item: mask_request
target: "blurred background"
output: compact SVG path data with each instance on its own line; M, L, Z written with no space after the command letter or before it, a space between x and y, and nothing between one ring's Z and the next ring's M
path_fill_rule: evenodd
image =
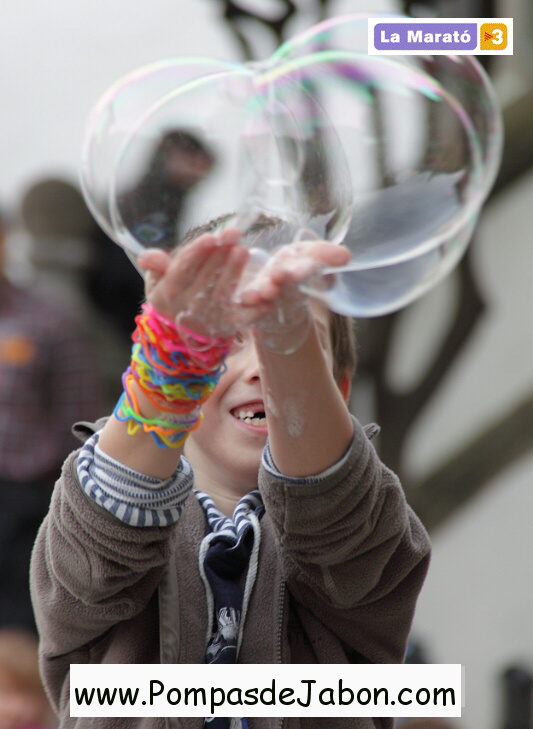
M383 428L378 445L384 460L401 475L409 501L430 531L435 554L414 622L410 660L462 664L466 667L466 705L457 726L473 729L531 729L531 672L533 668L533 583L528 572L533 552L533 345L531 317L533 306L531 224L533 193L533 3L520 0L432 0L425 2L299 0L82 0L78 2L23 0L0 7L0 97L2 101L0 159L0 207L5 233L5 270L7 278L57 306L83 335L84 359L75 370L90 403L69 403L82 419L109 412L119 393L119 375L127 360L131 315L141 295L140 278L124 254L100 233L80 197L78 179L82 138L89 113L100 96L116 79L144 64L179 56L204 56L237 61L266 58L284 39L324 18L355 12L399 11L420 17L514 17L514 56L483 56L504 109L505 141L502 168L466 256L454 274L419 301L397 314L359 322L359 369L351 407L362 422L377 421ZM3 321L0 309L0 362L23 358L27 350L11 339L2 349ZM102 271L98 262L107 247L113 250L113 275ZM0 427L0 479L14 478L2 474L1 453L6 447L6 431ZM0 543L0 590L2 569L10 571ZM0 408L7 414L8 401L0 398ZM45 470L58 468L50 460Z

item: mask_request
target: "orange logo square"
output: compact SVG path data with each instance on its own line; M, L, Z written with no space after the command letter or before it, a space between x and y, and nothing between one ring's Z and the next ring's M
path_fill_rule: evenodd
M508 40L507 27L506 23L483 23L480 27L480 50L491 50L496 51L506 49Z

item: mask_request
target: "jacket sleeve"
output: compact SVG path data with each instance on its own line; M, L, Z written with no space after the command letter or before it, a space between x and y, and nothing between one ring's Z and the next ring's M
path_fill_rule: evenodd
M132 619L144 609L155 591L171 552L177 524L166 527L133 527L121 521L89 498L80 487L76 470L76 464L79 453L75 452L68 457L53 494L48 514L40 529L33 552L31 571L32 598L41 640L41 652L45 660L73 652L95 641L118 623Z
M381 463L369 439L354 418L354 438L344 458L321 475L300 480L286 478L276 470L266 447L260 474L260 486L266 506L276 532L286 579L292 597L338 637L344 647L347 660L392 663L402 662L417 599L428 568L430 548L426 531L408 505L398 478Z

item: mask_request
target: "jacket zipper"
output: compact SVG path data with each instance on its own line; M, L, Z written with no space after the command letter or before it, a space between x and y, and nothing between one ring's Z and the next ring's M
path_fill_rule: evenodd
M285 599L286 589L284 580L281 585L278 606L277 633L278 638L276 658L276 664L281 664L282 660L283 619L284 615ZM280 716L277 725L277 729L282 729L284 719Z
M275 664L273 665L281 664L282 654L282 633L285 598L286 589L285 588L285 583L283 580L278 601L278 611L276 628L277 636L277 643L275 659ZM276 729L282 729L284 719L280 716L276 725ZM248 720L249 729L254 729L254 719L252 718Z

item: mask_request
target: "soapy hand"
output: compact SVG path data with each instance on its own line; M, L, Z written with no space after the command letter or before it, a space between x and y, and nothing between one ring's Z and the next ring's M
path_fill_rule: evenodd
M261 317L254 320L254 326L259 341L268 348L277 352L290 353L298 348L307 334L311 320L308 297L301 289L301 285L320 274L320 269L345 265L350 259L350 252L344 247L318 240L300 241L281 247L239 291L238 297L241 306L244 310L256 307L263 309ZM271 309L265 309L270 303Z
M256 266L250 265L250 251L240 243L241 233L234 229L229 229L218 235L205 234L171 253L156 249L146 250L140 254L138 262L145 271L146 296L158 311L187 329L203 336L231 338L237 329L252 325L263 339L266 346L283 351L290 351L297 345L298 333L307 328L309 320L307 297L300 289L300 285L326 266L340 266L348 262L350 255L346 248L323 241L300 241L281 247L270 258Z
M300 241L284 246L277 250L259 271L256 276L240 293L240 303L244 306L256 306L262 303L280 301L288 290L296 288L324 267L335 267L345 265L350 259L350 253L347 248L319 240Z
M230 338L241 324L238 315L238 308L234 303L234 294L249 256L248 250L239 243L241 235L237 230L228 230L218 235L207 233L189 243L170 252L157 249L146 250L139 255L138 262L145 272L145 288L147 298L160 313L190 331L205 337L215 337ZM261 303L250 316L260 315Z

